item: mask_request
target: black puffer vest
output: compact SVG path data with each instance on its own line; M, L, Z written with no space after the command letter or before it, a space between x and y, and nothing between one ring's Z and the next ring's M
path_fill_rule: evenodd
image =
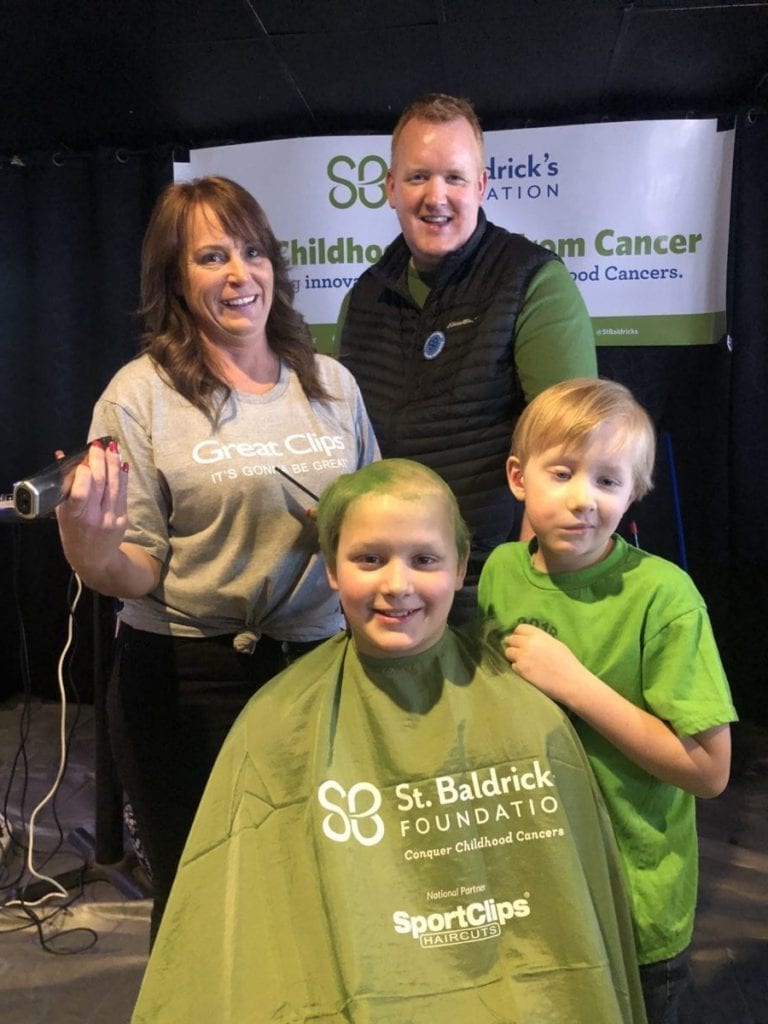
M340 359L357 378L384 457L410 458L429 465L451 485L472 532L474 557L469 579L491 549L508 538L514 519L514 503L506 484L505 465L514 424L525 403L514 363L515 323L533 274L555 255L522 237L488 223L481 209L477 228L466 244L441 262L424 309L418 309L407 289L407 266L410 253L401 235L387 248L380 261L362 275L351 294L340 343ZM426 356L440 344L440 340L425 344L438 331L446 338L441 351L431 359Z

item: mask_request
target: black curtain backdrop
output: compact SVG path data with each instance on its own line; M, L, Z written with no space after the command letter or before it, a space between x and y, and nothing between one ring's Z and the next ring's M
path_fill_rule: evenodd
M726 583L720 584L728 596L723 643L725 657L742 715L768 723L768 702L765 697L768 668L768 545L762 541L761 516L768 506L768 113L745 115L738 123L735 154L734 227L730 248L731 278L730 296L731 328L734 340L731 395L728 413L728 460L731 470L727 493L729 533ZM707 474L713 502L723 501L718 467Z
M730 238L727 334L718 345L694 347L600 348L598 354L599 374L625 382L652 414L660 436L654 491L627 514L637 522L641 546L683 565L678 537L682 528L687 569L705 597L741 717L768 723L768 705L763 694L768 666L765 631L768 621L768 554L760 539L760 514L768 505L768 222L768 116L752 112L737 117ZM675 483L678 491L680 524L676 521Z
M765 548L760 541L759 515L768 505L768 406L768 116L751 113L737 118L729 271L729 337L710 347L600 347L599 373L626 383L651 412L660 434L655 490L626 517L637 522L641 546L686 566L706 598L740 712L755 721L768 721L762 690L766 674L764 637L768 593ZM0 353L0 424L4 441L0 463L0 491L9 492L13 482L51 461L55 448L74 450L85 442L92 404L113 372L136 353L139 324L134 314L137 305L140 243L154 199L172 174L171 153L130 154L106 151L78 156L47 155L0 167L0 228L3 240L0 297L4 339ZM0 525L0 563L4 598L0 615L0 697L22 689L22 650L28 650L33 692L54 696L56 663L65 638L68 571L59 550L53 521ZM80 695L89 695L88 658L74 664ZM83 653L88 649L88 614L84 615Z
M0 306L2 341L0 345L0 493L10 494L13 483L53 461L55 450L75 451L85 444L93 404L113 372L137 352L139 325L137 317L140 247L149 214L161 187L172 178L172 154L167 150L141 154L110 150L82 154L58 153L34 154L0 165ZM69 572L60 550L54 519L20 523L0 520L0 576L3 598L0 607L0 698L22 691L27 668L33 694L56 697L56 670L66 638ZM80 698L88 701L92 695L91 656L93 617L89 611L90 595L83 596L76 620L78 641L71 665ZM109 601L103 615L109 618Z

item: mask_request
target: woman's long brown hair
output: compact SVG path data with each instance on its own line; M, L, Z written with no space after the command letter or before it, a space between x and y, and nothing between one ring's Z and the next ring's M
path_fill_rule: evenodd
M187 246L190 215L197 206L205 205L217 216L223 228L233 237L257 241L273 267L274 283L273 299L266 325L268 346L294 370L307 397L324 401L329 397L317 375L314 341L302 316L293 306L293 288L288 273L288 265L263 209L248 191L238 184L224 177L210 176L191 181L171 184L161 193L150 218L142 247L141 308L145 329L142 338L142 350L151 356L177 391L216 422L231 392L229 385L217 375L182 293L182 264Z

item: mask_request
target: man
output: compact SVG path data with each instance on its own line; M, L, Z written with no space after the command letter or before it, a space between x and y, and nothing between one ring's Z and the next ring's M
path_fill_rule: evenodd
M393 132L391 166L387 176L388 199L398 216L402 233L351 290L340 317L340 359L357 378L384 457L414 458L436 470L452 487L474 536L466 583L454 606L454 623L474 614L476 584L485 558L494 547L518 532L519 513L506 485L504 467L514 424L525 403L549 385L575 376L597 376L594 335L584 302L561 260L549 251L488 222L481 208L487 182L482 131L470 102L433 93L407 107Z

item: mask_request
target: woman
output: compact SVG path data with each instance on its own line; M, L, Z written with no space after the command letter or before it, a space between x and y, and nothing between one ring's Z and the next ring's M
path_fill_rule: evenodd
M338 631L343 624L337 600L327 584L305 490L318 496L335 477L378 458L376 442L359 392L350 374L333 359L316 354L307 326L292 305L293 291L281 249L260 206L246 190L228 179L211 177L167 187L152 213L142 252L143 355L119 370L96 405L89 436L114 438L105 449L97 442L90 447L88 464L78 468L69 498L57 511L64 552L71 566L92 589L123 600L108 705L110 735L118 771L132 805L153 878L154 898L151 934L154 938L194 812L223 737L250 695L292 659Z

